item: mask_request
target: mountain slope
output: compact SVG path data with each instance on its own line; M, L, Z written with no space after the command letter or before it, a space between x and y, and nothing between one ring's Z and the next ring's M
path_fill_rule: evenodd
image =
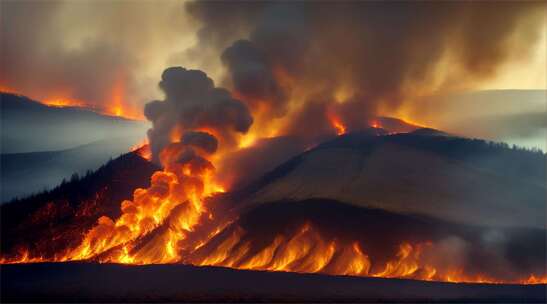
M544 229L520 228L493 228L458 224L422 216L401 214L342 203L337 201L324 199L308 199L303 201L283 201L261 204L241 213L236 221L198 250L190 260L196 265L211 265L260 270L282 270L296 272L317 272L331 274L346 274L390 277L385 272L389 263L395 265L393 261L404 256L400 262L421 269L435 269L433 276L428 279L448 281L450 277L471 280L478 278L495 278L501 282L513 282L527 278L532 274L544 276L545 254L545 233ZM359 265L355 254L351 254L348 250L355 247L366 256L369 267L364 273L356 270L355 265ZM395 276L418 279L427 278L427 274L418 272L410 274L399 273ZM328 261L323 267L319 267L321 261ZM457 273L458 269L464 274Z
M63 107L52 107L44 105L22 96L6 93L0 93L0 116L1 126L0 130L1 144L1 153L16 153L59 150L68 149L94 142L113 138L142 136L146 130L146 123L122 118L102 115L83 108Z
M52 188L60 184L63 179L69 179L73 173L81 175L90 170L95 170L110 159L118 156L127 152L135 143L139 142L140 138L136 136L127 136L120 138L115 138L104 140L65 150L57 151L23 153L5 154L0 154L0 164L2 169L1 180L2 189L1 192L1 202L5 202L17 197L21 198L37 192Z
M150 175L159 168L135 153L128 153L109 162L94 172L80 178L72 180L59 186L52 190L19 200L14 201L0 206L1 225L2 231L1 245L2 256L20 255L22 250L27 250L49 256L79 243L85 232L95 225L98 218L105 215L115 218L120 215L120 202L131 197L136 188L149 186Z
M398 213L419 214L466 224L497 226L517 226L545 228L545 203L546 199L545 170L546 159L543 153L511 149L503 145L455 137L419 135L421 131L416 134L411 133L386 136L373 136L356 133L337 138L296 157L269 173L247 190L247 202L251 205L286 199L302 200L316 197L329 198L365 207L378 208Z

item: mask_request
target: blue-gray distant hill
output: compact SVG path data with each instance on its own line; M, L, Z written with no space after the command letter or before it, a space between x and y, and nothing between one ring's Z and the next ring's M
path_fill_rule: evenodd
M61 108L47 106L23 96L5 93L0 93L1 141L1 188L0 202L5 202L16 197L24 197L56 186L64 179L69 179L74 173L83 174L88 170L95 170L110 159L127 152L130 147L141 141L145 135L146 124L143 122L99 114L87 109L72 107Z
M47 106L23 96L6 93L0 93L0 109L1 127L0 131L1 145L1 154L66 150L90 143L114 138L139 136L143 138L146 133L146 126L144 122L99 114L85 108L69 107L60 108Z
M69 180L73 174L83 175L89 170L95 170L112 158L116 157L127 152L129 148L140 140L140 137L132 136L127 136L103 140L69 149L57 151L0 154L0 164L2 171L0 175L1 189L1 202L5 202L17 197L22 198L42 191L46 189L51 189L60 184L62 180Z

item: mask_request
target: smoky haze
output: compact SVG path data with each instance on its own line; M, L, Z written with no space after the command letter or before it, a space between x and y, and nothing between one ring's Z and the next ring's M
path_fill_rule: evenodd
M406 106L420 107L412 103L418 96L463 89L470 89L495 76L501 66L529 54L531 47L540 35L543 3L535 2L495 2L453 2L449 3L417 2L388 3L376 2L297 2L240 2L236 5L222 2L191 2L186 5L187 11L202 24L194 52L199 49L203 54L221 53L221 60L227 70L225 83L250 106L257 119L256 128L263 129L272 118L287 117L283 122L283 134L293 134L309 123L320 128L327 124L326 112L332 112L342 117L347 125L358 127L367 116L390 113Z
M216 152L219 138L226 146L235 143L234 133L243 133L247 132L253 121L246 105L231 96L227 90L215 87L212 79L203 72L198 70L188 70L181 67L171 67L164 71L159 86L165 93L166 97L164 101L152 101L145 106L145 117L153 123L153 127L148 131L148 135L154 160L158 162L161 151L172 142L180 142L185 145L197 147L208 153ZM194 131L203 129L207 131Z
M313 124L321 135L330 129L325 112L340 117L350 130L363 127L363 117L378 115L397 116L398 111L426 107L417 101L418 97L442 94L456 90L476 90L484 82L496 77L504 65L517 62L523 63L534 51L544 23L544 2L460 2L444 3L422 2L262 2L242 1L237 3L163 1L161 6L145 1L129 2L111 1L84 1L2 2L0 90L14 91L39 100L71 98L100 109L122 106L131 117L142 117L142 105L158 94L155 78L168 66L179 66L206 71L209 76L249 106L256 120L251 131L269 137L277 135L299 135L302 125Z
M142 117L142 105L157 93L155 84L157 76L166 66L170 54L183 45L188 45L191 25L187 24L182 5L179 1L164 1L161 6L145 1L130 2L118 1L71 1L54 0L50 1L1 1L0 51L0 64L2 71L0 77L0 90L19 93L41 101L64 99L76 100L90 107L106 111L115 106L121 108L132 117Z

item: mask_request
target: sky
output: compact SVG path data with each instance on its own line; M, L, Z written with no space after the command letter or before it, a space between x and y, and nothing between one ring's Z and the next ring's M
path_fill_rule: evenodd
M546 72L547 34L545 5L541 3L468 4L462 3L435 5L430 3L393 5L354 3L340 5L309 3L285 4L262 2L241 2L237 4L164 0L159 2L146 0L124 1L9 1L2 1L0 36L0 89L22 94L50 104L70 104L85 105L110 114L143 119L142 109L146 103L163 95L157 84L163 71L170 65L202 70L219 86L226 87L250 106L255 122L252 129L267 136L291 133L315 111L333 111L351 125L353 120L348 113L355 107L372 114L390 115L443 127L449 124L431 118L426 112L447 111L441 106L431 106L431 111L421 111L425 104L415 101L438 96L458 96L463 92L487 90L545 90L547 86ZM537 111L537 93L535 99L514 101L506 114L524 108ZM265 132L262 124L273 119L277 121L275 131ZM488 114L495 106L473 110ZM248 77L261 80L249 87ZM337 99L342 106L321 99ZM332 17L328 27L320 21ZM361 18L352 16L352 11L365 16Z

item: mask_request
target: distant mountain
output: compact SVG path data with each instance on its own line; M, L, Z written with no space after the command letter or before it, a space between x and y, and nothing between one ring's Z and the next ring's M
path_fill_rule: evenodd
M55 151L73 148L93 142L123 137L141 137L145 134L147 126L144 122L109 116L99 114L84 108L68 107L53 107L47 106L23 96L6 93L0 93L0 115L1 127L0 131L1 143L1 154L47 151Z
M116 138L112 138L99 141L65 150L57 151L23 153L3 154L0 155L0 163L2 170L0 177L0 182L2 186L0 193L1 202L5 202L17 197L21 198L47 189L51 189L60 184L63 179L70 179L71 175L76 174L84 175L88 170L95 170L112 158L118 157L119 155L127 153L130 147L142 140L142 136L136 136L135 135Z
M496 141L501 141L522 146L540 148L546 151L547 147L545 139L547 135L547 114L546 110L547 90L483 90L454 93L447 95L437 95L425 97L418 103L420 106L413 107L408 115L442 129L462 136L483 138Z

